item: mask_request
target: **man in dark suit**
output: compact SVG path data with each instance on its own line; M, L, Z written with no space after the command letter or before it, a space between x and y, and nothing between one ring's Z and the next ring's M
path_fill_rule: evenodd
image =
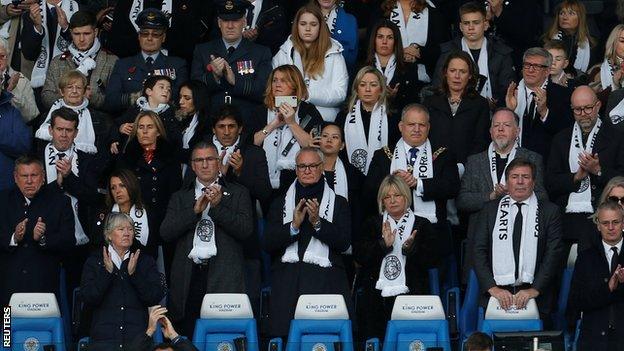
M488 202L480 213L478 218L473 247L474 267L483 296L482 305L487 305L487 298L494 296L505 310L514 305L518 308L524 308L529 299L535 298L542 318L548 318L555 296L555 280L561 267L563 248L561 240L561 220L558 208L552 203L537 199L534 192L536 172L535 164L517 157L506 166L505 175L508 194L501 199Z
M59 298L59 269L62 256L75 245L74 230L74 219L69 198L53 188L45 186L44 166L39 159L26 156L16 159L14 176L17 187L0 193L0 304L7 305L12 293L21 292L54 292Z
M624 174L624 145L622 133L615 130L610 123L604 123L598 115L601 105L594 91L589 86L579 86L574 92L571 99L572 109L576 122L556 135L553 139L546 176L546 185L552 199L565 213L563 217L563 232L564 240L570 243L579 241L579 251L588 248L599 240L594 225L588 218L592 213L606 183L615 176Z
M468 157L465 172L461 180L461 186L456 203L458 209L470 215L467 233L467 247L471 247L474 239L474 230L476 225L477 215L488 201L497 200L508 193L504 176L504 171L508 164L516 157L527 159L536 166L535 193L539 200L547 200L547 195L543 183L543 169L542 158L539 154L518 146L516 142L519 132L518 117L513 111L506 108L500 108L493 115L490 128L491 143L488 150ZM463 275L465 278L472 267L472 250L466 250L463 268Z
M218 26L221 31L221 38L197 46L194 53L190 78L202 81L208 86L213 113L225 103L236 105L240 110L243 116L243 120L248 121L255 107L262 103L267 82L271 69L271 53L268 48L251 42L243 37L243 30L247 24L245 16L251 4L246 0L224 0L219 3L218 10Z
M260 45L268 47L273 56L286 39L290 31L289 21L286 15L283 7L278 0L246 0L253 4L253 9L249 8L246 17L247 25L243 33L243 37Z
M437 62L433 83L437 87L444 75L441 71L447 56L454 51L464 51L470 54L478 69L478 73L486 79L480 91L481 95L489 99L490 106L503 105L507 87L515 78L511 56L512 50L496 38L486 38L485 33L489 26L486 16L486 11L482 3L469 2L459 7L460 21L459 26L462 36L442 44L440 57ZM482 54L488 56L482 58ZM484 66L488 67L485 72Z
M579 253L575 264L567 310L575 323L579 312L583 312L577 349L582 350L592 350L618 351L623 349L624 341L624 322L622 318L624 311L624 256L622 254L622 233L624 229L624 211L617 202L608 201L598 206L594 219L602 239L599 244Z
M110 76L105 99L105 108L112 112L118 112L127 108L133 104L140 95L145 78L150 75L162 75L167 76L173 80L172 93L172 100L176 102L180 85L188 79L188 69L185 61L178 57L168 56L161 52L162 46L167 36L166 32L169 25L169 21L164 13L155 9L145 9L138 16L135 23L139 26L138 38L141 52L133 56L119 59L116 63Z
M548 51L542 48L536 47L528 49L523 55L522 79L518 84L511 82L507 90L506 99L506 107L515 111L520 118L520 146L541 154L546 164L552 138L556 133L573 124L569 103L571 95L571 90L558 84L549 84L549 69L552 63L552 57Z
M193 335L194 324L198 317L203 297L207 293L245 293L243 243L253 232L252 207L248 191L242 186L219 179L221 161L215 145L207 142L200 142L195 145L191 154L191 166L197 177L190 185L173 194L169 203L166 215L161 225L160 234L165 242L177 242L171 270L172 283L168 308L172 321L179 323L182 335Z

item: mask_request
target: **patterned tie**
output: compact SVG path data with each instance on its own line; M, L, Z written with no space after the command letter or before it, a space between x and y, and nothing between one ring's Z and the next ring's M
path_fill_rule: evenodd
M417 157L419 150L418 148L414 147L413 147L409 149L409 154L410 158L409 160L409 164L413 167L416 162Z
M148 71L151 73L153 70L154 59L150 56L148 56L145 61Z

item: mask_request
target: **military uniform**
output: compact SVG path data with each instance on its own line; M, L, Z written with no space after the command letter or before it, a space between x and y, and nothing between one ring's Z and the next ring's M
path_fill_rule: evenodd
M105 101L105 107L111 112L118 112L129 107L134 103L132 93L139 95L143 88L143 82L150 75L165 75L172 79L173 83L172 90L172 100L176 101L180 86L188 79L188 72L186 61L178 57L168 56L161 52L149 56L155 56L150 67L146 61L147 53L141 52L134 56L119 59L116 64L109 79ZM136 23L140 29L166 29L170 26L167 16L161 11L151 8L143 10L137 17Z
M254 43L242 38L237 47L230 54L223 39L219 38L209 42L196 46L194 53L191 74L191 78L202 81L208 86L211 102L211 111L216 111L225 103L231 103L239 108L246 124L255 108L262 103L268 77L272 69L271 62L272 57L269 48ZM218 4L218 17L225 21L229 21L242 18L250 4L245 0L227 0ZM218 82L212 72L213 68L210 64L212 56L225 58L235 75L235 85L230 85L224 74Z
M89 105L94 108L99 110L103 107L108 85L109 78L118 59L117 56L107 52L103 49L100 49L95 59L96 67L92 70L87 78L91 89L91 95L89 99ZM54 102L60 98L59 89L58 85L62 75L67 71L74 70L78 67L73 60L70 51L65 51L64 53L53 58L49 66L45 82L41 94L43 104L48 110Z

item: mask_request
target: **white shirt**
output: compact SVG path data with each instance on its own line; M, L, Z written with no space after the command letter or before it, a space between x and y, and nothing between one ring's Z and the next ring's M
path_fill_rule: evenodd
M153 59L153 63L155 63L156 59L158 58L159 52L158 52L154 54L149 55L143 52L141 52L141 53L145 62L147 58L150 57Z
M621 238L620 241L614 246L611 245L606 243L607 242L602 241L603 247L609 268L610 270L611 260L613 255L613 251L610 249L613 247L617 247L617 251L619 255L621 252L623 241Z

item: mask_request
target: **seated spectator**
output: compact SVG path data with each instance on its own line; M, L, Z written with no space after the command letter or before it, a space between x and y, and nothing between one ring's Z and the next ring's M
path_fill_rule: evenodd
M429 83L434 76L436 62L440 54L440 45L450 39L449 26L444 16L431 1L421 0L400 1L396 0L383 0L381 4L381 15L395 24L400 30L405 62L418 64L418 76L422 82Z
M550 69L550 81L559 85L566 87L574 87L574 80L575 76L565 71L569 64L568 58L565 46L561 40L550 40L545 43L543 47L550 53L553 59Z
M149 7L137 14L134 22L137 27L138 40L141 51L135 55L119 59L116 63L110 76L105 99L105 108L112 113L119 113L134 105L136 101L141 95L144 81L151 75L164 75L172 79L172 88L173 100L176 100L180 85L188 79L188 70L186 62L182 58L166 55L162 50L162 46L167 36L167 30L170 25L169 19L163 12ZM124 16L123 12L118 12L115 18ZM135 16L134 10L131 16Z
M138 114L144 112L152 112L158 116L164 125L169 140L172 146L177 148L181 143L181 134L177 119L175 117L175 110L171 103L172 91L172 82L167 76L153 75L144 80L142 96L137 99L135 105L131 107L124 113L115 119L111 140L111 152L116 154L126 141L131 134L137 132L133 128L133 124Z
M211 125L208 96L208 91L205 84L197 80L191 80L181 84L179 95L178 109L176 112L177 118L180 119L180 128L182 135L182 147L180 151L180 161L183 166L183 178L190 163L190 153L193 147L197 142L209 138Z
M609 180L609 181L605 186L598 202L600 204L608 200L610 201L617 202L624 207L624 176L615 176Z
M352 14L346 12L341 1L335 0L312 0L311 2L319 7L323 15L325 22L328 27L331 37L339 42L342 46L344 51L342 53L348 68L352 73L355 68L356 61L358 53L358 27L356 19Z
M578 242L578 249L583 250L595 244L595 229L588 216L593 214L598 199L608 180L618 175L624 174L624 145L621 134L599 118L599 112L601 105L594 91L589 86L579 86L572 95L571 105L576 122L556 135L553 140L546 175L546 185L552 200L558 205L564 213L562 225L564 241L568 243Z
M31 150L31 143L32 139L30 129L26 126L22 117L18 109L11 104L12 95L5 91L0 91L0 121L0 146L0 191L12 189L15 183L13 173L15 159Z
M166 307L157 305L152 307L149 316L148 326L145 333L137 335L134 339L130 348L133 351L198 351L198 349L193 345L189 339L179 335L166 315L167 311ZM158 325L160 325L164 337L171 341L154 345L153 336Z
M442 66L442 78L437 94L425 98L424 105L428 108L431 118L431 129L430 138L434 144L447 146L455 153L458 163L460 178L464 172L464 166L468 156L484 151L487 147L488 141L488 128L490 117L488 100L477 92L478 72L468 53L464 51L458 51L448 54Z
M219 0L216 6L217 16L217 24L220 36L214 40L196 45L194 52L190 78L201 81L207 85L210 96L211 112L216 112L224 103L236 105L239 109L245 121L249 120L251 112L262 103L264 89L267 83L267 78L271 70L271 53L269 49L244 37L244 29L247 24L245 16L252 6L248 0Z
M274 69L270 75L266 87L264 105L256 109L254 116L246 125L254 144L263 148L266 154L270 181L273 189L281 189L285 192L290 183L294 180L295 156L300 148L309 146L312 141L309 132L323 122L320 114L314 105L308 102L308 90L300 72L295 65L284 65ZM290 103L285 102L278 98L295 96L297 100ZM304 125L300 124L304 121L308 122Z
M561 239L561 219L558 208L550 202L537 199L534 192L536 173L535 165L529 161L517 157L504 169L508 194L501 199L488 202L480 213L478 218L473 248L474 267L482 294L481 306L485 307L490 296L495 297L503 309L507 310L514 306L519 309L524 308L529 299L536 299L541 319L548 321L555 299L558 274L564 254L564 248Z
M25 155L15 161L14 175L16 187L0 192L0 304L7 305L12 294L20 292L53 292L60 302L59 288L60 262L64 254L70 251L75 246L74 229L74 221L70 199L56 189L45 185L45 176L43 163L39 159Z
M37 107L34 93L29 79L20 72L17 72L8 65L9 59L8 42L4 39L0 37L0 89L12 94L11 100L11 104L18 109L25 123L29 123L39 115L39 111Z
M445 77L446 73L442 66L447 62L447 56L457 51L465 51L477 66L476 74L472 74L476 82L474 89L482 96L488 100L489 105L492 109L504 103L504 99L508 85L513 81L515 76L512 58L512 49L507 46L495 37L485 37L485 33L489 27L489 23L486 19L486 9L482 3L469 2L462 5L459 9L460 20L459 25L462 36L441 45L441 54L437 61L436 69L433 79L434 86L440 86Z
M253 3L253 10L248 11L246 17L246 26L243 32L243 37L258 44L269 48L271 52L271 56L275 54L288 35L290 21L292 17L287 15L284 7L290 4L277 0L245 0Z
M323 154L319 149L306 147L298 151L296 159L297 178L290 186L287 193L274 201L270 209L263 241L263 248L272 256L272 281L269 311L269 335L284 336L288 334L290 322L293 318L299 296L303 294L342 294L351 313L351 308L349 287L340 253L346 251L351 242L350 214L347 201L330 189L323 177Z
M89 350L129 349L129 345L135 336L142 334L148 324L148 307L158 304L165 295L165 288L162 284L155 262L149 255L141 254L141 250L131 251L134 239L134 222L128 215L116 212L107 215L104 227L104 238L107 245L93 253L84 266L80 290L83 301L94 310L90 333Z
M611 100L611 94L616 92L621 88L624 77L624 70L621 68L624 61L624 24L618 24L611 32L606 42L604 55L604 59L602 63L593 67L588 73L590 85L597 93L600 100L603 105L609 100ZM616 120L611 116L616 115L624 116L624 105L618 105L617 110L607 109L611 111L610 116L614 124L617 124ZM621 98L616 101L619 102Z
M582 313L579 339L577 348L585 350L592 349L614 351L620 349L624 338L622 331L622 313L624 313L624 255L622 255L622 233L624 229L624 209L616 202L608 201L599 205L594 216L594 221L601 235L601 243L587 250L579 252L574 269L568 303L568 310Z
M158 222L152 212L147 210L142 197L140 182L131 170L121 168L112 171L108 179L105 201L105 207L99 210L92 226L92 234L93 242L91 246L99 249L103 244L101 235L105 223L104 219L110 212L117 212L125 214L132 218L134 225L135 238L133 246L145 254L150 255L155 261L158 256L158 251L159 233L156 229Z
M95 15L85 11L78 11L73 15L69 24L72 40L66 51L53 58L49 65L44 86L41 92L41 98L45 107L50 108L60 97L58 85L63 73L69 70L78 70L88 78L88 98L91 107L99 110L103 109L104 101L109 77L118 58L101 49Z
M53 0L39 1L30 5L29 12L22 15L21 50L25 59L31 61L35 61L31 76L31 86L38 89L44 85L48 68L52 59L66 51L71 42L71 34L69 30L69 22L74 14L79 10L78 3L74 0L62 0L59 2Z
M252 213L252 206L247 189L235 183L230 183L219 177L221 160L214 144L199 141L194 147L191 156L192 168L197 176L192 183L173 194L166 211L160 232L163 240L176 246L172 264L170 297L168 306L170 318L177 324L183 335L192 335L200 310L204 295L208 293L245 293L245 286L243 244L253 232Z
M34 62L23 58L21 47L21 37L23 22L23 14L29 14L31 5L37 3L37 0L24 0L18 3L0 4L0 23L2 30L0 37L9 43L6 47L7 53L7 65L15 70L20 72L26 77L30 77L32 72Z
M366 65L375 67L384 75L388 94L388 108L394 113L400 113L405 105L418 100L420 91L424 77L419 76L418 70L415 63L405 61L402 46L401 34L397 26L391 21L387 19L381 19L372 29L369 41L367 61L366 59Z
M591 51L595 46L595 39L589 33L589 29L587 23L587 13L583 2L576 0L564 0L558 4L554 12L556 15L550 27L546 32L543 39L545 42L552 39L557 39L563 41L568 56L568 60L571 64L566 71L576 75L575 70L585 73L597 59L597 55Z
M464 344L464 351L491 351L493 347L493 343L491 337L485 333L479 332L473 332L467 339Z
M394 144L400 137L398 130L398 116L391 114L387 104L388 91L384 77L381 72L371 66L364 66L356 75L352 85L352 93L345 110L339 113L336 120L337 124L344 128L346 149L349 162L357 168L362 174L366 175L375 151L389 144Z
M390 318L396 296L405 294L418 295L425 295L430 293L429 289L427 269L435 265L439 258L436 236L432 225L426 218L415 215L411 209L412 197L410 188L399 175L388 175L381 183L377 196L378 214L368 219L363 226L363 232L359 241L354 243L354 258L362 267L360 273L364 278L364 301L360 301L366 306L365 318L368 322L363 335L383 338L387 323Z
M511 82L507 90L506 101L506 107L514 111L520 118L520 126L519 145L540 154L546 162L550 148L551 139L555 134L573 124L569 103L572 90L556 84L550 84L548 79L552 58L549 52L542 48L535 47L527 50L523 56L522 79L518 84Z
M44 122L35 133L35 138L49 142L52 138L50 131L52 112L61 107L65 107L71 109L79 115L78 131L75 141L76 149L91 154L96 154L98 149L102 152L106 152L106 142L109 137L111 126L107 116L90 108L88 99L86 95L88 86L87 77L77 70L64 72L58 83L61 98L54 102Z
M304 77L309 93L308 102L316 106L324 121L334 121L341 105L346 98L349 78L345 61L342 55L343 47L339 42L331 38L328 27L322 24L324 20L321 12L316 6L307 5L298 10L292 26L291 34L274 57L272 62L274 68L284 65L295 65Z

